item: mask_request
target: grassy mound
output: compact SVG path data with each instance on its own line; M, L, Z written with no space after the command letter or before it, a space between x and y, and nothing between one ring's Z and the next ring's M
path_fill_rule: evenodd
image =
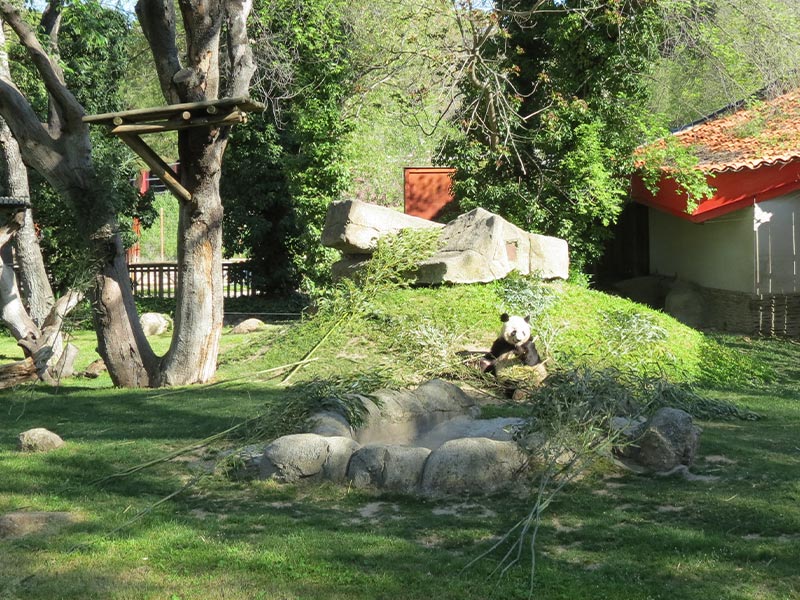
M665 314L633 302L568 283L546 283L530 278L515 277L491 284L409 289L391 289L372 294L362 309L346 316L318 314L288 329L277 340L272 333L246 341L235 353L225 357L231 367L260 348L265 366L275 366L301 360L313 349L314 362L303 367L296 376L300 380L363 372L385 371L400 384L411 385L435 376L463 377L466 354L478 355L487 351L499 331L501 312L530 315L537 346L552 368L578 368L631 370L645 376L661 376L673 382L742 384L767 382L773 374L766 366L729 347L724 340L687 327Z

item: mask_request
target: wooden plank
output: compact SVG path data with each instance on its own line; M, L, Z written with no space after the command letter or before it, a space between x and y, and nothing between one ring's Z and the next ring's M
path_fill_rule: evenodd
M83 121L87 123L112 125L115 119L120 119L124 122L133 123L146 121L167 119L173 117L179 119L183 118L183 112L187 111L197 116L201 114L212 114L227 109L237 109L246 112L259 112L265 109L264 105L247 97L239 97L199 102L185 103L115 112L84 116Z
M246 121L246 114L241 111L237 110L220 116L208 117L198 117L185 121L166 121L162 123L126 123L113 127L110 131L114 135L131 134L137 135L182 130L198 127L206 127L230 125L241 123Z
M179 200L191 201L191 193L183 187L177 179L177 175L166 162L161 159L141 138L136 135L130 134L119 134L119 137L149 166L151 170Z

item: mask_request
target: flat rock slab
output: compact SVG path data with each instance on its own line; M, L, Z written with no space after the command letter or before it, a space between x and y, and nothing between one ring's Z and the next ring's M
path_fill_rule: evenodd
M427 284L454 283L466 284L484 283L504 278L514 270L524 275L535 274L544 279L567 278L569 270L568 246L566 241L557 238L528 233L497 215L480 208L476 208L445 225L441 238L442 248L430 258L421 263L417 272L417 282Z
M384 235L396 233L407 228L442 228L442 224L411 216L392 209L355 200L331 203L328 209L322 234L322 245L338 249L345 254L357 255L372 254L376 248L378 239Z

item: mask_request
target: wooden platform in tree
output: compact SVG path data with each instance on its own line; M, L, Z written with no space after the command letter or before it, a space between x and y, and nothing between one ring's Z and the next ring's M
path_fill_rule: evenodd
M152 171L177 198L189 201L192 195L180 184L178 176L167 163L156 154L139 136L146 134L168 132L200 127L214 127L229 126L246 122L246 112L264 111L264 105L255 101L248 97L240 97L179 104L84 116L83 121L90 124L104 125L110 128L110 133L118 136L149 166Z

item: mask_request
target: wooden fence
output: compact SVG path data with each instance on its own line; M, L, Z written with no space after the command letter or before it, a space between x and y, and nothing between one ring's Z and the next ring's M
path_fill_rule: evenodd
M133 287L134 295L139 297L174 298L178 279L177 264L172 262L129 263L128 267ZM252 272L248 261L223 261L223 294L225 298L258 295L253 286Z

